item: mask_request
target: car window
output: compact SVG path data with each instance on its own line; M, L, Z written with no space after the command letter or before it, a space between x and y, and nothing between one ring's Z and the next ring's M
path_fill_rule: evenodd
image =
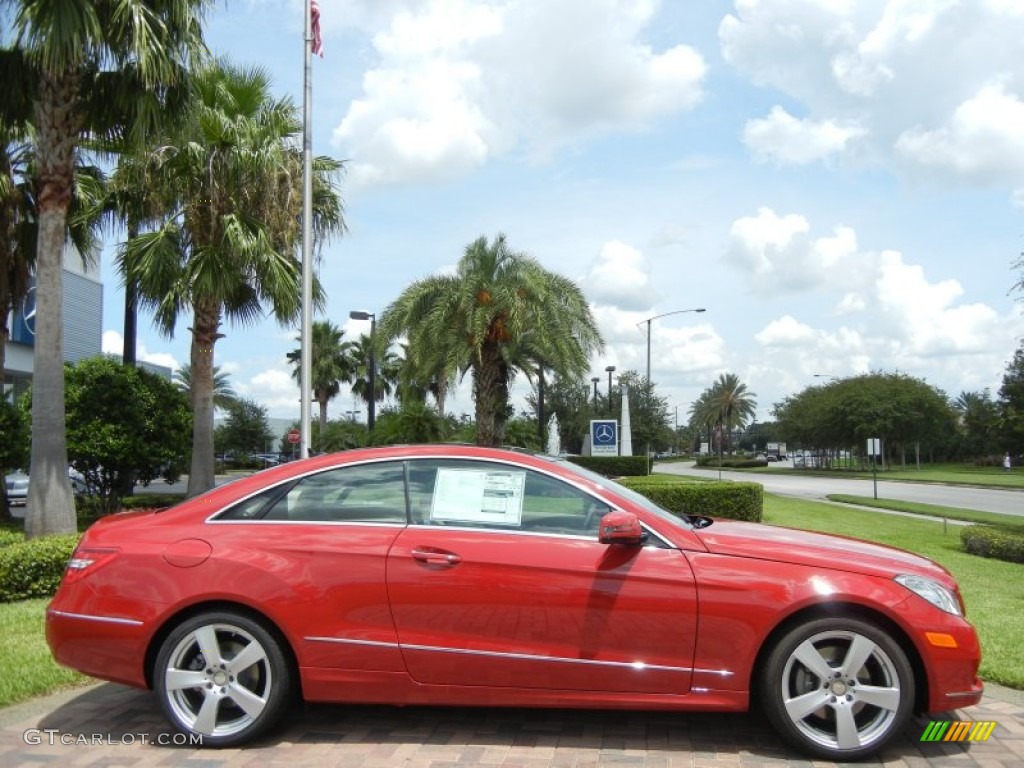
M278 490L276 499L263 501L262 507L251 513L266 521L372 523L403 523L407 522L403 465L398 462L386 462L338 468L302 477L283 492ZM245 515L260 502L259 497L252 497L227 511L217 519L254 519Z
M556 478L525 468L497 463L460 460L423 460L410 462L409 473L410 509L412 522L429 525L451 525L552 534L597 535L601 517L610 510L603 502Z

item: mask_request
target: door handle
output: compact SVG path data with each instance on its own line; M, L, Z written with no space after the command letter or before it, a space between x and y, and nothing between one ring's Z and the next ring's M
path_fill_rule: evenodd
M448 565L455 565L461 562L462 558L455 553L420 549L413 549L411 552L412 557L417 561L431 564Z

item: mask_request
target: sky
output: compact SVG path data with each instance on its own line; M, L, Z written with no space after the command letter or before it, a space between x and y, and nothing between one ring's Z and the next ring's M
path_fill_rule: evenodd
M355 339L370 323L348 319L351 309L381 313L414 280L451 270L472 240L504 233L510 246L580 285L606 343L590 364L602 396L607 393L606 365L645 374L650 341L651 380L683 424L695 399L723 373L736 373L756 398L758 422L771 421L774 403L830 378L882 371L914 375L954 397L964 391L996 390L1024 334L1024 294L1010 290L1023 275L1011 267L1024 249L1024 1L1011 0L320 0L324 52L312 65L313 152L343 159L347 234L325 245L319 275L328 295L325 316ZM269 71L277 94L303 105L303 0L235 0L210 12L205 30L212 53ZM262 403L271 417L299 419L299 390L284 355L298 346L298 330L267 320L253 327L225 326L214 356L238 393ZM178 368L189 360L188 317L169 340L143 314L139 324L139 358ZM103 256L105 351L120 352L124 300L109 244ZM329 408L332 418L363 407L345 387ZM468 379L447 406L455 414L473 412ZM521 410L530 387L521 375L513 384L513 403Z

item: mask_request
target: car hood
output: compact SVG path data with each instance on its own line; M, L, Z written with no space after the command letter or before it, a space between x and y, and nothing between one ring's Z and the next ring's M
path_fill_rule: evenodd
M860 573L887 578L900 574L915 574L931 578L952 588L956 585L949 572L933 561L919 555L903 550L852 538L768 525L716 519L711 527L694 531L710 552L724 555L752 558Z

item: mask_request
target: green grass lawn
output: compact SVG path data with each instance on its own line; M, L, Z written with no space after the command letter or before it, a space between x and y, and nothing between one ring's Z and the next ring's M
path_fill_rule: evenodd
M993 467L978 467L962 464L937 464L935 465L924 465L919 469L910 465L905 469L898 466L877 472L878 480L940 483L997 488L1024 489L1024 468L1015 468L1010 471ZM870 478L874 475L870 470L794 468L787 465L778 465L770 464L766 467L760 468L728 470L758 473L774 473L851 478ZM708 473L718 468L707 468Z
M1024 533L1024 517L1011 515L921 503L841 494L831 494L826 497L832 501L891 510L915 514L975 523L983 523L1016 530Z
M943 526L942 522L923 520L849 508L844 508L766 494L764 500L765 522L774 524L853 536L895 546L927 556L946 567L958 580L967 606L968 618L977 628L981 639L983 655L981 674L983 679L1024 690L1024 584L1024 569L1021 565L969 555L960 549L959 526Z
M66 687L90 682L89 678L57 665L52 659L44 637L44 611L49 599L35 599L11 603L0 604L0 635L4 640L4 652L0 657L0 706L4 706Z

